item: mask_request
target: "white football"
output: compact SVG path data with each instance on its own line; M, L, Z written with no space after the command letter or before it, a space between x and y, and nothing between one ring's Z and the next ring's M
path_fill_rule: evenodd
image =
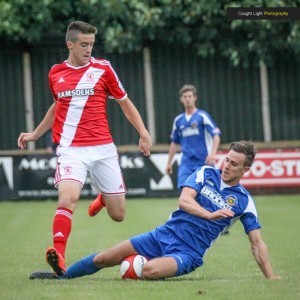
M142 271L144 266L147 261L147 260L144 256L140 255L132 255L124 259L120 266L120 274L123 280L127 278L136 280L141 278Z

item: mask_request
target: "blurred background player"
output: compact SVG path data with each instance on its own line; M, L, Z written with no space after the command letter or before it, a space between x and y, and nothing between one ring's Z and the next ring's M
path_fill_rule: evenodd
M221 132L212 118L207 112L196 107L197 95L197 91L195 86L190 84L185 84L179 91L180 100L184 107L185 111L174 119L171 137L171 143L169 149L168 159L166 169L167 174L172 174L172 166L174 155L181 150L182 154L181 162L178 168L178 180L177 184L178 188L182 185L187 178L199 167L205 165L214 165L220 141Z
M109 215L114 221L121 222L125 216L125 187L118 160L118 156L108 124L106 108L108 97L113 98L117 101L126 117L139 133L139 149L146 156L150 156L151 139L139 113L134 105L128 97L117 75L109 61L102 59L96 59L91 56L95 40L97 29L89 24L81 21L76 21L69 24L66 34L66 43L69 53L67 60L52 67L48 76L50 89L53 95L54 102L48 110L44 118L32 133L21 133L18 139L18 146L23 150L28 142L35 141L52 128L53 142L59 145L57 149L58 163L55 178L55 185L58 189L58 203L53 222L53 247L48 248L46 252L46 260L57 275L63 275L65 271L65 251L72 224L72 215L78 203L81 190L85 182L88 170L97 192L101 192ZM99 211L100 207L96 205L95 209Z
M133 237L120 243L105 251L87 256L70 266L62 278L69 279L93 274L102 269L121 264L126 257L135 254L140 254L149 259L145 264L142 271L142 279L160 279L188 274L203 265L203 257L221 234L225 230L240 220L251 244L251 250L257 263L266 279L281 279L273 271L269 257L268 249L261 236L261 227L254 201L248 191L240 184L240 180L246 172L248 172L254 160L256 153L256 147L249 141L239 141L231 144L223 165L222 171L211 166L203 166L198 169L184 182L179 200L179 208L173 212L167 222L151 231ZM50 273L36 272L31 275L31 279L57 278Z

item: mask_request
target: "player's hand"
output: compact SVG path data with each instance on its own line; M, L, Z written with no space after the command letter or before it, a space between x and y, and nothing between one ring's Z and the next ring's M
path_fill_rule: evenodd
M140 136L139 143L139 148L141 153L146 156L150 156L150 150L152 146L151 138L149 134L145 134L147 135Z
M214 165L216 160L216 156L215 155L211 155L211 154L207 156L205 162L206 165Z
M34 134L32 133L21 133L17 140L18 146L19 147L23 150L24 149L26 149L27 143L32 141L36 141L36 138Z
M168 163L166 167L166 174L170 175L173 174L172 164L170 163Z
M230 211L232 210L226 209L222 209L218 210L214 212L210 213L210 214L207 219L210 220L218 220L229 217L234 217L234 212Z

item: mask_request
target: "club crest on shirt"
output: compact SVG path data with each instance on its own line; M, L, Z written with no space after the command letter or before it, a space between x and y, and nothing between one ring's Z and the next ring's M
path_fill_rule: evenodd
M237 203L237 197L233 195L228 195L226 198L226 203L230 205L231 206L235 206Z
M94 81L94 74L92 73L88 74L86 76L86 82L88 82L93 83Z
M198 127L198 122L197 121L193 121L191 124L191 127L194 128Z

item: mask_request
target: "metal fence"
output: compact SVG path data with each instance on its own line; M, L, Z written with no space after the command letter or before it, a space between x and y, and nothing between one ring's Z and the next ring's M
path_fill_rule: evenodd
M223 132L222 139L224 143L240 139L251 139L255 141L264 141L265 137L262 105L261 78L259 67L254 65L247 68L239 67L233 67L229 61L217 57L206 59L201 58L188 49L178 46L154 45L149 48L151 56L150 62L154 113L150 115L147 109L147 99L145 76L145 61L144 52L140 52L120 55L114 54L104 55L112 63L131 99L139 110L146 124L153 125L156 144L169 143L169 137L173 120L183 109L179 101L178 92L182 85L186 83L193 83L198 89L199 98L198 107L208 111L213 117ZM21 131L26 131L26 117L30 108L25 108L24 65L24 53L28 53L30 58L30 68L32 91L32 110L34 127L41 121L52 101L47 82L48 71L52 65L67 58L67 52L62 39L61 44L31 46L26 48L22 47L4 45L0 46L0 126L1 150L17 149L16 139ZM270 120L266 120L270 126L272 141L300 140L300 64L291 59L284 59L278 58L278 62L268 69L268 83ZM138 136L136 132L125 118L117 104L109 100L108 113L112 132L117 145L137 144ZM46 146L46 140L42 139L35 145L38 149ZM94 57L104 57L99 50L95 49Z

